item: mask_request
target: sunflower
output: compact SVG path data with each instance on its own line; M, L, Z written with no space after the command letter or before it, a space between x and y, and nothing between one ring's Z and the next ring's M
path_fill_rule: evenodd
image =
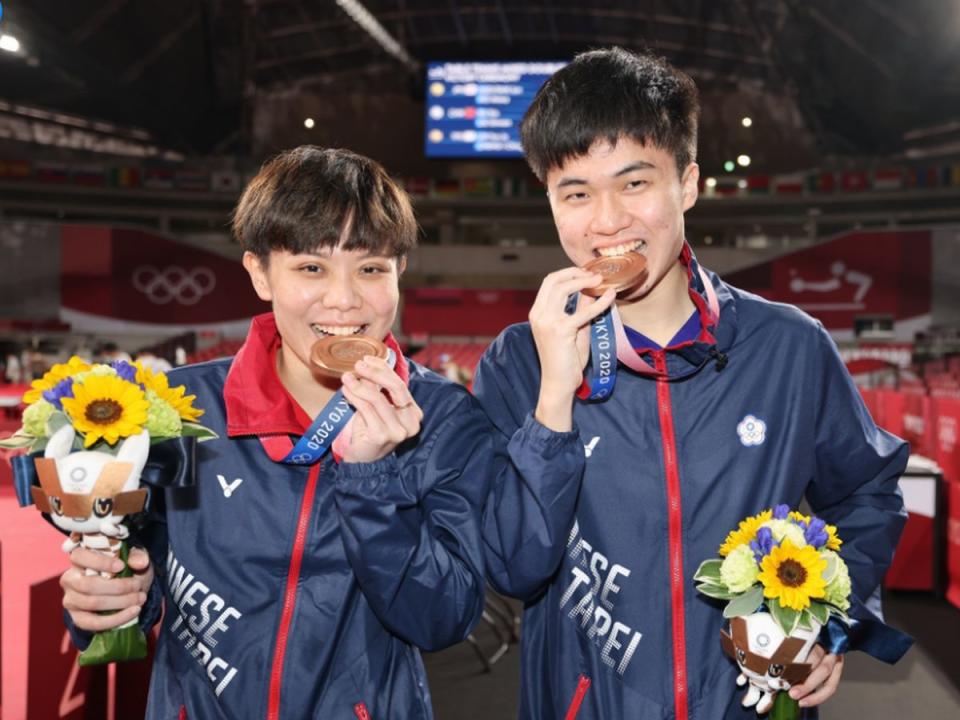
M764 588L764 597L769 598L778 598L781 606L800 611L809 607L811 598L824 598L826 585L822 576L827 563L812 546L798 548L786 538L779 547L773 547L770 554L761 560L761 571L758 577Z
M41 379L35 380L31 383L31 388L23 395L22 402L26 404L32 404L41 398L44 391L51 390L66 378L90 370L91 366L77 356L72 356L67 363L59 363L54 365Z
M195 422L205 411L192 406L196 395L185 395L186 389L183 385L171 388L166 375L161 372L154 372L148 368L143 366L139 363L135 363L137 368L136 379L146 390L153 390L161 400L166 402L177 411L181 419L190 422Z
M755 539L757 531L761 525L772 517L772 510L768 509L755 516L749 517L739 523L738 528L728 534L724 542L719 549L719 554L723 557L727 556L732 550L741 545L747 544Z
M839 551L843 541L839 537L837 534L837 530L836 526L827 524L825 527L828 537L828 539L824 547L831 550Z
M137 385L126 381L116 375L102 376L89 375L80 383L74 383L74 398L63 398L62 404L75 429L84 435L84 447L89 447L102 438L112 445L121 437L126 437L140 433L147 420L149 404L142 389Z

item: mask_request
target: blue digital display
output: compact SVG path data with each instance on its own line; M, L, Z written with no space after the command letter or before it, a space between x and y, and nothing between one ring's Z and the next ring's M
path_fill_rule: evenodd
M432 62L427 66L425 149L428 158L522 157L519 131L520 122L534 96L544 82L557 70L566 65L565 61L511 61L507 62Z

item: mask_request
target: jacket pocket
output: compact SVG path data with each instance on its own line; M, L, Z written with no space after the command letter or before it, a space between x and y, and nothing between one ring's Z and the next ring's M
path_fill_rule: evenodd
M565 720L575 720L579 712L581 705L588 690L591 684L591 679L582 673L578 679L575 692L565 716Z
M373 720L364 702L360 702L355 704L353 709L357 720Z

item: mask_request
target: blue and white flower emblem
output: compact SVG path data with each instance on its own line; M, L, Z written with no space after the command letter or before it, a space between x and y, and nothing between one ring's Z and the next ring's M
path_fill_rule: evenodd
M748 447L761 445L765 441L766 433L766 425L764 421L748 413L737 426L737 432L743 445Z

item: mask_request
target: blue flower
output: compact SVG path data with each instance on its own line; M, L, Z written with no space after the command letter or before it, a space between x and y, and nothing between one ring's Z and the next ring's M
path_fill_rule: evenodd
M807 544L815 547L819 549L827 543L829 536L826 530L826 522L820 519L815 517L811 521L809 527L805 528L804 534Z
M127 381L133 383L137 382L136 381L137 368L124 360L116 360L109 363L110 366L117 372L118 376Z
M43 392L42 395L45 400L54 406L57 410L62 411L63 409L61 401L64 397L73 398L73 389L74 377L67 377L60 381L52 388Z
M790 511L790 507L785 504L779 504L774 508L773 513L773 519L783 520L787 519Z
M772 531L767 527L760 527L757 532L755 540L750 542L750 547L753 551L758 563L767 555L771 552L772 548L776 545L773 538Z

